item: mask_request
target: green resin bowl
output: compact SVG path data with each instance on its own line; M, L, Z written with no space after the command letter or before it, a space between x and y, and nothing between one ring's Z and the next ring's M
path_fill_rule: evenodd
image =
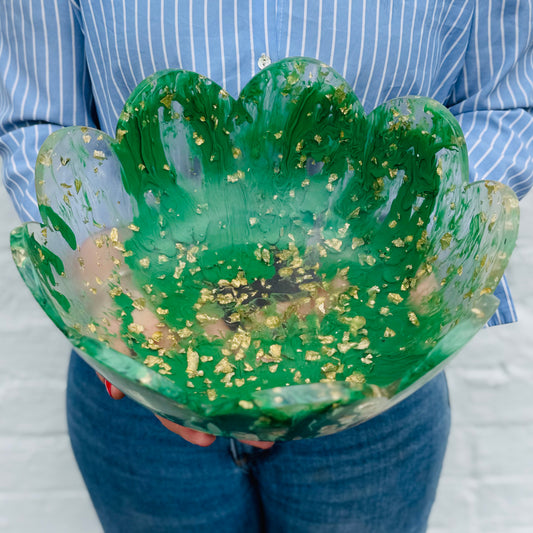
M30 222L12 231L12 252L23 279L41 306L88 363L130 397L169 420L213 434L263 440L286 440L334 433L374 417L425 383L481 328L499 304L493 295L516 241L519 213L517 198L509 188L497 182L468 183L468 163L464 137L454 117L441 104L424 97L404 97L388 101L367 115L346 81L328 66L311 59L291 58L267 67L250 81L236 100L211 80L195 73L178 70L161 71L143 81L127 100L118 122L115 139L87 126L66 128L53 133L41 147L36 167L36 191L43 223Z

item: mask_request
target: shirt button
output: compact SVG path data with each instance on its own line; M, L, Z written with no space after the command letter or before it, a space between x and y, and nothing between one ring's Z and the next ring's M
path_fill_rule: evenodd
M271 58L264 53L259 57L258 62L258 66L261 70L262 69L266 67L272 63Z

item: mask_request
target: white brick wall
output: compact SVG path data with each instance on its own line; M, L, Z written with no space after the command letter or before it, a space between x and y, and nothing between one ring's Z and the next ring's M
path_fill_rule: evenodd
M430 533L530 533L533 529L533 359L533 286L529 275L533 267L533 194L523 205L522 227L519 244L508 272L520 317L519 324L483 330L454 361L448 371L453 410L452 435L436 504L431 518ZM22 283L8 253L8 232L18 222L4 191L0 186L0 292L1 298L0 325L0 531L7 533L102 533L73 459L66 434L64 400L68 345L43 314Z
M0 531L7 533L100 533L101 529L74 461L66 430L64 402L66 372L68 359L68 343L49 321L21 281L9 253L9 231L19 223L2 185L0 185L0 450Z
M521 228L518 243L507 271L519 317L519 323L482 330L452 363L447 371L452 403L452 434L436 503L430 521L430 533L531 533L533 529L533 258L533 194L522 203Z

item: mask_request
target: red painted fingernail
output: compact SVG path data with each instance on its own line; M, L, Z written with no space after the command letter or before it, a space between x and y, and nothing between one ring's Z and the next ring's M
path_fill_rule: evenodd
M112 384L107 380L105 380L105 387L109 396L112 398L113 398L112 393Z

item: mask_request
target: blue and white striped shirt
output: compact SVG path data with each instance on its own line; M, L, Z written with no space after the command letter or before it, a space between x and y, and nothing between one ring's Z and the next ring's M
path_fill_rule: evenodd
M113 135L118 115L127 96L142 79L158 70L173 67L196 71L210 77L235 96L264 62L300 55L317 58L333 66L352 85L367 112L389 98L413 93L432 97L448 106L463 127L469 149L471 178L504 181L522 198L533 184L533 0L23 0L0 0L0 154L3 158L4 183L22 219L39 219L34 189L33 168L40 145L55 128L76 124L93 125ZM517 320L507 284L504 279L496 292L502 303L489 325Z

